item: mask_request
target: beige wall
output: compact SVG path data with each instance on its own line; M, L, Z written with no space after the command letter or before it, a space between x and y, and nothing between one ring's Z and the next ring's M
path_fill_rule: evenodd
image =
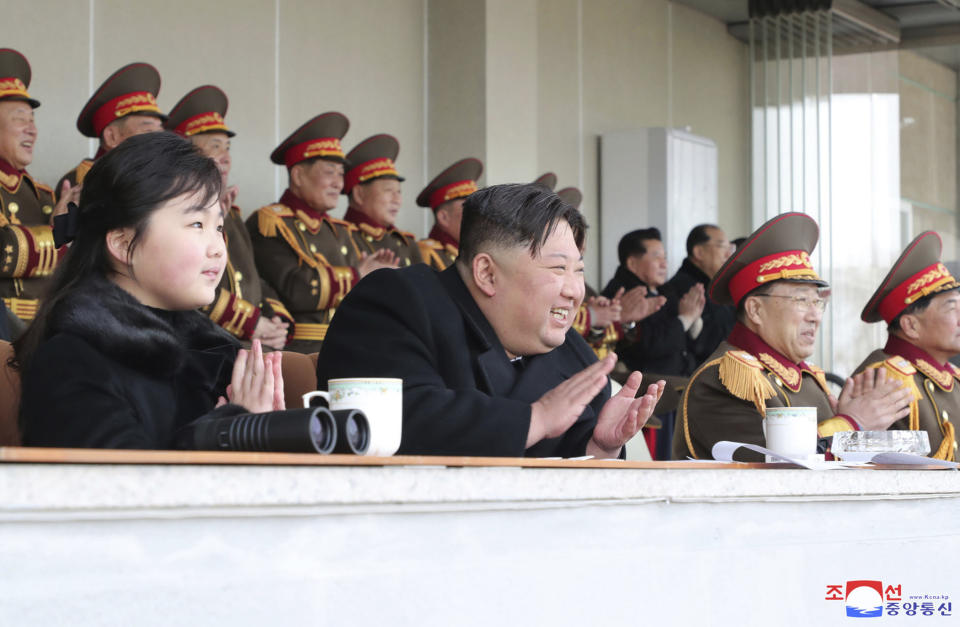
M746 45L731 37L722 23L684 6L656 0L626 3L618 0L557 0L539 3L539 170L557 172L560 186L577 185L584 193L583 211L591 226L600 224L598 138L603 132L643 127L690 127L690 132L713 139L718 145L719 199L719 221L732 238L750 231L749 95ZM598 281L596 249L600 229L592 228L588 234L587 281ZM685 242L666 242L667 246L683 246Z
M44 103L37 113L41 135L31 173L50 183L94 149L75 129L76 116L94 87L122 64L144 60L157 66L164 80L158 102L167 110L188 90L207 82L221 86L232 100L226 121L235 130L233 179L240 187L240 203L247 212L275 200L287 181L283 169L271 165L267 157L277 142L315 113L338 109L352 120L345 142L347 150L372 133L396 134L402 146L397 166L407 178L401 226L422 235L432 222L428 212L415 207L414 198L425 182L454 160L473 155L485 161L487 182L527 181L549 169L559 174L560 186L576 185L585 192L583 210L592 225L599 224L597 136L608 130L648 126L684 126L717 142L720 156L720 221L733 236L749 229L748 121L746 47L728 35L722 23L665 0L390 0L169 0L161 4L120 0L36 0L29 5L8 6L4 21L13 25L1 43L26 54L35 72L30 92ZM588 250L588 277L595 281L595 254ZM592 229L587 245L596 247L597 229Z

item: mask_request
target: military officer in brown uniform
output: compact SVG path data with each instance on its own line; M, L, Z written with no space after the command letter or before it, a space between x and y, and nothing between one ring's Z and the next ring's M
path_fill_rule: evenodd
M404 179L398 173L395 162L399 149L399 144L393 136L381 134L367 138L346 155L348 166L345 174L343 192L349 199L349 207L343 219L357 227L354 236L358 250L369 253L384 249L389 250L396 255L399 266L406 266L422 261L415 234L397 229L394 225L402 203L401 184Z
M858 369L883 368L890 377L903 380L915 395L908 416L892 425L892 429L924 430L928 433L932 457L952 461L957 459L957 441L953 421L960 417L960 369L947 360L960 352L960 285L940 261L941 239L935 232L928 231L921 234L908 245L866 305L860 317L866 322L885 321L888 326L888 340L884 348L872 352Z
M203 310L219 325L242 340L260 339L264 345L281 350L286 345L288 329L293 320L279 300L265 297L265 290L255 265L252 244L240 210L234 203L237 193L237 186L228 186L231 163L231 138L236 134L226 126L224 118L228 107L227 95L216 86L206 85L192 90L173 107L165 124L166 128L192 141L201 152L215 161L222 175L223 193L221 200L224 216L224 236L228 250L227 266L214 301Z
M813 353L816 336L827 301L826 284L815 271L808 257L818 241L818 227L810 217L800 213L787 213L772 219L750 235L740 249L727 260L709 283L708 296L718 303L737 306L737 323L729 336L693 375L681 398L673 444L673 458L710 459L714 443L723 440L765 445L762 423L767 407L816 406L821 438L839 431L858 429L884 429L907 414L911 392L895 379L887 379L882 369L874 376L858 375L857 380L848 380L838 400L831 397L823 370L804 361ZM762 461L762 455L741 450L736 455L746 461Z
M340 142L349 127L349 120L338 112L328 112L312 118L286 138L270 155L273 162L287 167L290 183L278 203L261 208L249 217L246 224L251 237L256 264L261 276L274 291L295 320L293 335L287 349L307 353L318 352L337 305L359 278L376 269L396 266L393 254L386 250L363 256L354 243L352 224L329 216L328 211L336 207L343 186L345 156Z
M58 251L54 244L50 223L55 203L54 193L49 187L34 180L25 169L31 163L38 133L34 121L33 109L41 105L26 92L32 76L28 62L18 51L3 48L0 52L0 245L2 249L0 268L0 294L9 312L15 315L10 321L16 334L24 321L33 320L44 287L58 260Z
M73 169L61 178L57 188L62 189L63 181L69 181L71 188L79 185L97 158L103 155L128 137L143 133L161 131L166 117L158 108L156 98L159 92L161 81L159 73L151 64L138 62L126 65L115 72L103 82L86 103L77 119L77 128L84 136L99 139L100 143L95 159L84 159Z
M456 260L458 253L463 201L471 194L478 189L477 182L483 171L483 163L476 158L467 158L456 162L437 175L420 193L416 200L418 206L432 208L435 218L435 223L427 239L422 240L418 243L423 261L438 270L444 270Z

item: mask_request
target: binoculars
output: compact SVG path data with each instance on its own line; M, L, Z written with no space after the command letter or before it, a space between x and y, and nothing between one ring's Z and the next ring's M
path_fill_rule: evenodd
M307 407L309 408L267 412L256 414L242 414L199 421L191 426L192 433L187 436L187 443L197 450L214 450L317 453L322 454L338 453L363 455L370 445L370 428L368 420L362 411L355 409L330 410L323 407Z

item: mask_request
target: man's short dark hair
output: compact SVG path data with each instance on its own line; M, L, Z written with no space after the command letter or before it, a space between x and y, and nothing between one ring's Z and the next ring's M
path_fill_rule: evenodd
M719 230L719 227L713 224L701 224L694 227L690 232L686 241L686 246L687 256L693 258L693 249L697 246L709 242L711 238L708 232L709 229L715 229Z
M632 231L623 236L619 242L618 247L618 257L620 265L624 265L629 257L636 255L644 255L647 251L643 241L650 240L661 240L661 235L659 230L654 227L644 229L640 229Z
M464 201L460 235L459 260L469 266L475 256L489 246L505 247L526 246L532 256L537 256L542 245L561 221L565 221L571 228L576 246L582 251L587 226L582 214L575 208L565 203L553 192L541 186L532 184L506 184L487 187L472 194Z

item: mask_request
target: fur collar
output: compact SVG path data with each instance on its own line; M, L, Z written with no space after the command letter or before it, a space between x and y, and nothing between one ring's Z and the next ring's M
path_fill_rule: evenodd
M189 351L213 352L234 355L239 344L235 339L197 311L170 312L153 309L143 305L124 290L105 278L98 277L89 279L66 294L50 314L47 337L62 333L76 335L109 357L131 368L156 376L172 376L184 366Z

